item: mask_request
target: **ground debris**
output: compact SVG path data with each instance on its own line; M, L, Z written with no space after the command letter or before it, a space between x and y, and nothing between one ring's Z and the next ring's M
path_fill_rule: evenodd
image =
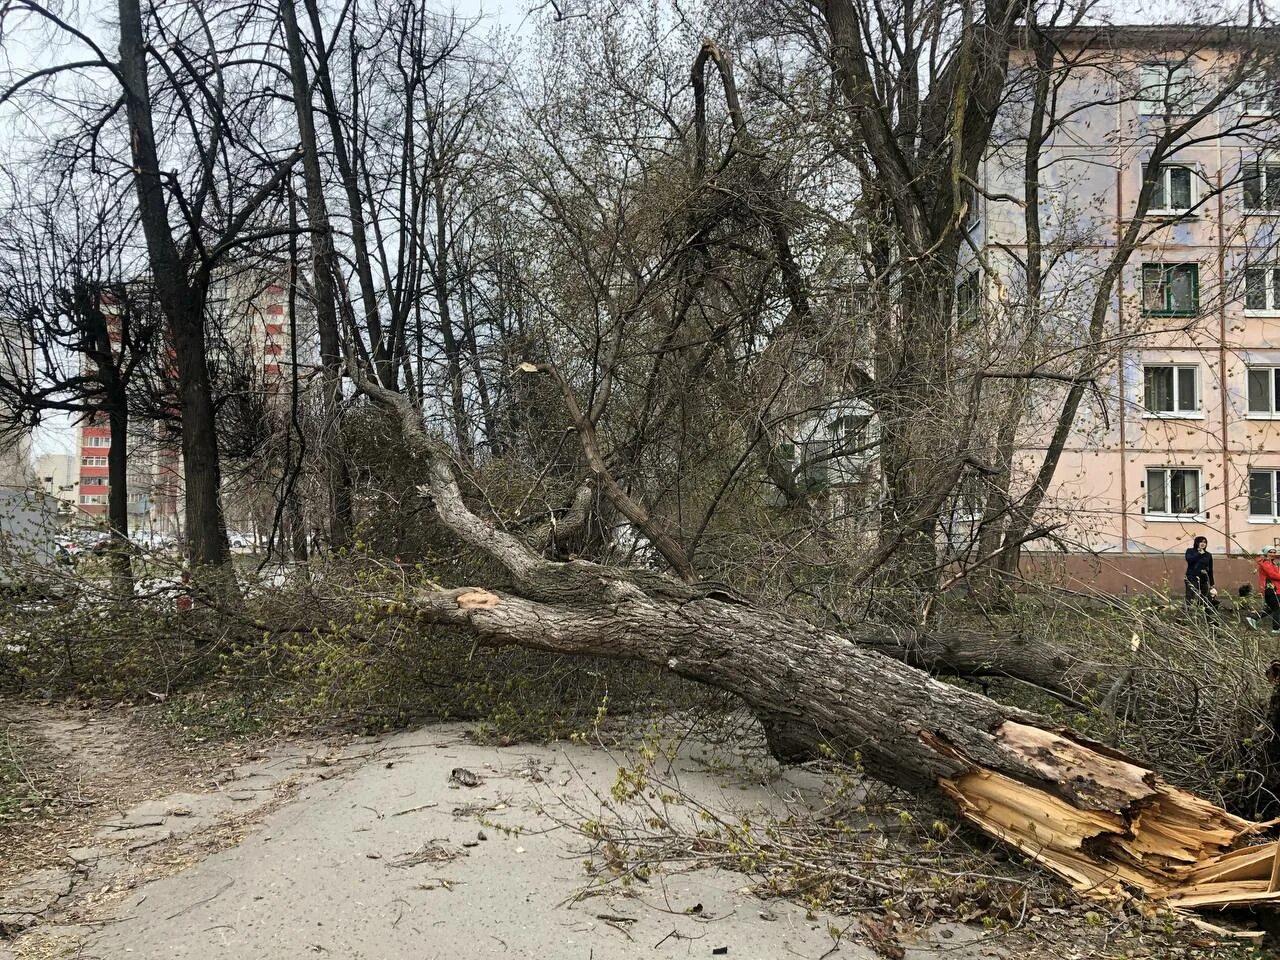
M457 767L452 769L449 779L450 783L466 787L476 787L480 785L482 781L475 773L463 767Z

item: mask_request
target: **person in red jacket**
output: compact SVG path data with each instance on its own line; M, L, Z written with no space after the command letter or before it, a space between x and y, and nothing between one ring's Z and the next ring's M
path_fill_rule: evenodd
M1280 566L1277 562L1277 547L1267 547L1257 561L1260 588L1263 592L1265 607L1271 621L1272 633L1280 633L1280 572Z

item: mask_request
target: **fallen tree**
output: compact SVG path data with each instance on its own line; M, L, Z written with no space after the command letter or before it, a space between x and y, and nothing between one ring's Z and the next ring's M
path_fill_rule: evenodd
M652 571L611 567L586 561L550 561L467 507L458 485L447 446L428 433L410 400L371 381L350 363L350 370L363 392L398 419L406 446L422 463L428 482L419 489L443 525L465 546L482 552L503 566L510 583L503 588L423 589L414 599L420 620L459 628L487 645L517 645L559 653L631 658L665 666L676 674L732 692L759 716L777 754L815 752L824 745L879 779L917 792L936 791L951 801L961 816L1092 895L1114 897L1134 890L1190 909L1280 902L1280 863L1276 843L1241 846L1268 826L1241 818L1162 779L1157 773L1107 747L1060 728L1043 718L948 684L850 638L778 611L756 607L716 586L678 581Z

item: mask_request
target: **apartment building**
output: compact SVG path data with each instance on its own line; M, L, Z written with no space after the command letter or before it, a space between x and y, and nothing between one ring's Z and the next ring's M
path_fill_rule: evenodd
M285 289L279 282L258 272L239 272L220 275L211 287L208 305L220 321L210 325L213 332L208 350L210 362L244 375L248 389L260 390L269 396L279 395L286 380L288 337L288 301ZM150 429L152 424L133 423L128 442L128 476L130 529L181 537L183 517L183 477L181 453L173 439ZM105 416L100 414L87 418L78 428L77 508L85 518L105 520L108 498L108 457L111 446L111 432Z
M1165 131L1201 111L1208 111L1153 173L1154 193L1139 239L1107 304L1100 349L1105 363L1075 421L1041 517L1058 526L1056 542L1031 543L1032 566L1037 552L1073 577L1114 591L1182 580L1181 552L1197 534L1208 537L1215 554L1243 556L1280 542L1280 237L1280 123L1275 122L1274 86L1260 70L1211 110L1211 99L1230 81L1240 57L1256 57L1256 39L1229 30L1180 27L1115 27L1067 31L1058 37L1063 57L1079 61L1057 93L1055 129L1039 155L1040 221L1049 264L1042 302L1047 335L1031 359L1045 370L1070 371L1086 342L1093 294L1135 216L1137 199L1155 145ZM974 251L957 281L961 320L980 303L1014 330L1024 312L1019 270L1028 249L1022 153L1016 136L987 158L970 231ZM1066 384L1035 380L1021 432L1013 489L1025 489L1044 458ZM1247 573L1243 559L1231 574L1243 582ZM1026 119L1015 103L1012 127Z
M65 453L43 453L36 458L35 465L36 485L38 489L59 501L59 513L70 515L76 512L78 498L77 494L79 470L79 460L77 456Z

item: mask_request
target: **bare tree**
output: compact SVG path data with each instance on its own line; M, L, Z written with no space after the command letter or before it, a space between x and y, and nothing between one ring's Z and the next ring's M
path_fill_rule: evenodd
M98 71L110 76L118 93L106 102L86 105L66 142L76 145L68 161L95 171L103 166L124 175L135 196L137 218L146 246L150 277L172 338L182 419L182 454L185 477L185 531L192 564L214 570L213 580L229 585L227 536L220 501L220 460L206 338L206 303L214 272L229 253L258 237L282 234L287 227L255 220L300 156L296 148L276 149L263 143L260 126L267 121L242 72L259 70L253 58L241 56L251 39L240 35L234 10L172 8L124 0L118 4L118 59L86 32L34 0L24 0L6 9L8 22L36 20L64 35L86 56L15 77L2 97L5 102L40 92L65 72ZM122 112L128 129L117 129L116 119Z
M69 414L86 421L107 423L111 432L107 456L107 521L113 541L111 552L118 589L127 595L132 593L129 541L129 493L130 395L159 351L163 330L150 285L130 278L126 240L130 226L110 197L90 194L70 201L72 207L11 184L15 205L4 213L6 239L0 249L0 309L10 319L0 371L0 393L4 398L3 410L16 419L15 429L29 428L54 413Z

